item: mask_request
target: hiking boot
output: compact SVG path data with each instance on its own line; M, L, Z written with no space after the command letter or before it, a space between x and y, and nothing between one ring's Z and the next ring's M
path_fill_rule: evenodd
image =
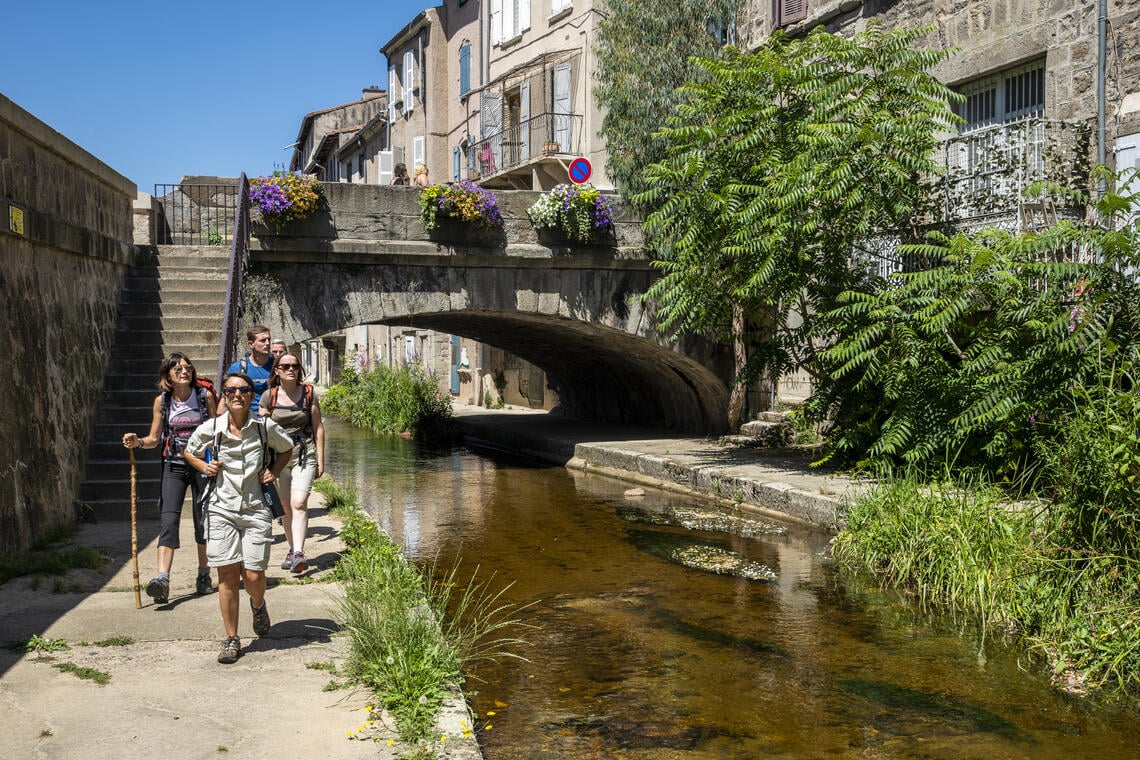
M210 573L208 571L204 572L199 572L197 576L195 589L198 596L210 594L212 590L212 582Z
M261 608L254 608L251 599L250 603L253 616L253 629L255 634L259 636L264 636L269 632L271 624L270 618L267 609L267 605L264 600Z
M223 642L222 648L216 660L222 664L232 664L236 662L241 655L241 648L240 639L237 635L226 638Z
M296 554L293 550L289 550L283 562L281 563L280 568L284 570L293 570Z
M155 577L148 582L145 589L147 595L151 597L156 604L164 604L168 602L169 594L169 581L167 578Z
M292 567L291 569L293 573L302 573L306 571L309 566L305 557L302 552L295 552Z

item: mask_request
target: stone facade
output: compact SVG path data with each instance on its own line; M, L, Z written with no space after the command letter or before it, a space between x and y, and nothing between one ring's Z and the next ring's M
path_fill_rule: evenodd
M869 19L877 19L887 28L934 27L926 39L930 48L956 48L960 51L934 70L940 80L955 86L1035 60L1045 61L1047 118L1086 122L1095 128L1097 113L1098 0L823 0L806 0L807 18L786 27L790 34L800 34L821 24L831 31L854 32L864 27ZM1111 162L1114 144L1119 137L1140 132L1140 45L1135 44L1140 30L1140 6L1131 0L1108 0L1109 33L1106 49L1106 155ZM772 0L750 0L741 27L744 46L760 44L773 29Z
M0 318L0 350L5 358L0 370L0 439L9 443L0 470L0 553L24 550L51 529L74 522L77 510L73 500L82 476L115 327L119 294L134 253L132 208L137 186L0 94Z

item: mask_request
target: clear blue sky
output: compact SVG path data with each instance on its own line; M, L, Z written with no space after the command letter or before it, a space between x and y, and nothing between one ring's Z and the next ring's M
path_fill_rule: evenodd
M155 183L175 183L185 174L235 176L244 171L252 177L287 165L302 117L309 112L358 99L364 86L387 87L386 62L378 49L422 10L440 5L440 0L337 0L327 3L286 0L200 0L190 3L125 0L103 3L74 0L14 0L0 12L0 92L150 193Z

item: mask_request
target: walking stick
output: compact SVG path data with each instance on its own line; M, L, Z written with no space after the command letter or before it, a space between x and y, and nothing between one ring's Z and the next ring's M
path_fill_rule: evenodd
M130 457L130 496L131 518L131 543L133 578L133 587L136 609L141 609L142 605L141 601L138 559L137 524L136 492L137 488L137 472L134 452L133 448L128 450Z

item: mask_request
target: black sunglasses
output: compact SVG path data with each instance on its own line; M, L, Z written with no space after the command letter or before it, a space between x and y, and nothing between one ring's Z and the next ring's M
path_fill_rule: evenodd
M223 389L223 393L227 396L233 396L239 394L252 394L253 389L247 386L240 387L227 387Z
M299 370L300 368L300 364L291 363L289 364L280 364L277 366L281 369L286 369Z

